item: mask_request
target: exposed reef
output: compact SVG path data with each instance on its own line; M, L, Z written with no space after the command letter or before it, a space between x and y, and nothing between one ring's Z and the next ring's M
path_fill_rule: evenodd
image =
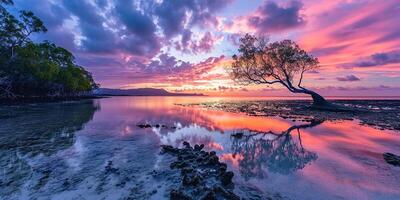
M266 116L275 117L275 116L294 121L301 121L305 122L318 121L349 120L359 120L359 124L370 126L379 129L400 130L400 101L396 100L341 100L331 101L337 105L349 108L349 110L343 111L327 111L314 109L310 106L311 102L303 100L269 100L267 101L243 101L221 102L215 102L192 104L178 104L184 106L198 106L216 110L221 110L231 112L244 113L253 116Z
M214 151L208 152L203 150L204 144L191 146L188 142L183 142L183 148L177 148L167 145L162 145L162 153L167 153L177 157L177 160L170 164L170 168L180 170L180 175L181 183L179 187L171 190L170 195L170 199L175 200L186 200L195 199L208 200L219 199L238 200L241 198L233 192L234 186L232 179L234 177L234 173L230 171L227 171L227 164L220 162L218 157Z

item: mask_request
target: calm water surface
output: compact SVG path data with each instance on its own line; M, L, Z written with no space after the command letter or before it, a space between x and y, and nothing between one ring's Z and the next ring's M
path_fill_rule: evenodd
M195 97L115 97L76 103L57 103L7 107L0 107L0 199L127 199L165 199L174 176L167 175L158 177L148 175L153 171L167 169L171 158L159 154L161 144L170 144L178 147L183 141L206 144L207 150L214 150L235 174L234 180L239 194L251 200L251 192L266 193L290 199L400 199L400 168L389 165L383 160L382 152L391 152L400 155L400 132L380 130L365 126L360 126L357 121L346 121L324 122L311 128L290 129L295 125L303 124L273 117L252 117L247 115L208 110L203 108L179 106L175 103L189 103L228 100L223 98ZM160 124L178 128L154 128L142 129L136 126L141 123ZM239 138L230 137L235 132L245 132L246 136ZM289 130L290 133L282 136L276 135ZM243 187L252 187L247 194Z

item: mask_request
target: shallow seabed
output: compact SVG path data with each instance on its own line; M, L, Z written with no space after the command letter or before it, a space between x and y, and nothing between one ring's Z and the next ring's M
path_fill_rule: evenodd
M396 130L382 130L378 127L363 125L357 120L335 120L312 124L308 121L294 121L280 117L252 116L195 106L182 106L178 104L224 101L234 99L200 97L114 97L80 102L37 104L18 106L0 107L0 199L168 199L169 191L179 185L179 175L173 170L169 169L169 164L174 158L160 152L160 145L165 144L180 146L184 140L194 144L205 144L206 151L215 150L221 161L226 162L229 170L234 172L235 192L244 199L361 199L400 199L400 168L387 164L384 160L382 154L388 152L400 155L400 132ZM137 124L166 125L149 128L139 128ZM240 137L235 133L243 133Z

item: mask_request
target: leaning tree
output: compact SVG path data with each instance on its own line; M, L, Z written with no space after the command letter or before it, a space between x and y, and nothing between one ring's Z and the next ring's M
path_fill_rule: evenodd
M294 42L290 40L285 40L277 42L269 43L265 37L258 37L247 34L240 39L240 45L238 50L239 54L233 56L233 62L229 70L230 75L232 79L241 84L280 84L293 93L299 93L311 95L313 101L313 105L320 108L331 108L334 106L325 100L322 96L315 92L302 86L303 77L305 72L317 69L319 64L318 59L312 56L302 49Z

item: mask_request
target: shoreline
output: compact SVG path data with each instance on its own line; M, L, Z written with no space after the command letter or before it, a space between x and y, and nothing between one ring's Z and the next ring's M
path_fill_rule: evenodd
M182 106L196 106L209 109L235 113L243 113L252 116L257 116L278 117L294 121L303 122L322 121L355 120L353 119L359 120L359 124L368 126L382 130L400 130L400 120L397 109L400 107L400 100L341 100L331 101L332 103L354 109L352 112L332 111L324 111L316 109L312 109L311 104L312 101L300 100L273 100L269 101L257 100L253 101L236 101L212 102L185 104L176 104ZM309 102L307 104L303 102Z
M144 97L142 96L149 97L209 97L209 96L201 94L197 95L193 94L194 95L188 94L183 94L175 95L177 94L167 95L120 95L106 94L102 94L99 96L108 97L113 97L117 96L124 97Z
M50 103L54 102L73 101L77 101L89 99L94 99L109 98L106 96L101 96L93 95L91 96L71 97L32 97L20 98L12 99L0 98L0 106L5 106L20 105L36 103Z
M12 99L6 98L0 98L0 106L23 105L25 104L40 103L63 102L64 101L78 101L88 99L98 99L116 97L212 97L214 96L200 95L89 95L91 96L71 97L29 97ZM370 102L379 101L392 102L396 102L400 101L400 99L383 98L381 99L377 98L377 99L370 98L362 99L354 99L351 98L347 99L328 99L328 101L338 102L344 102L351 101L349 102L364 101L365 103ZM249 101L252 102L262 102L267 101L265 102L273 101L273 102L277 101L290 102L303 101L307 102L312 100L306 99L295 99L297 98L289 99L269 99L259 98L255 97L255 99ZM240 97L237 98L238 101L248 101L250 100L245 100Z

